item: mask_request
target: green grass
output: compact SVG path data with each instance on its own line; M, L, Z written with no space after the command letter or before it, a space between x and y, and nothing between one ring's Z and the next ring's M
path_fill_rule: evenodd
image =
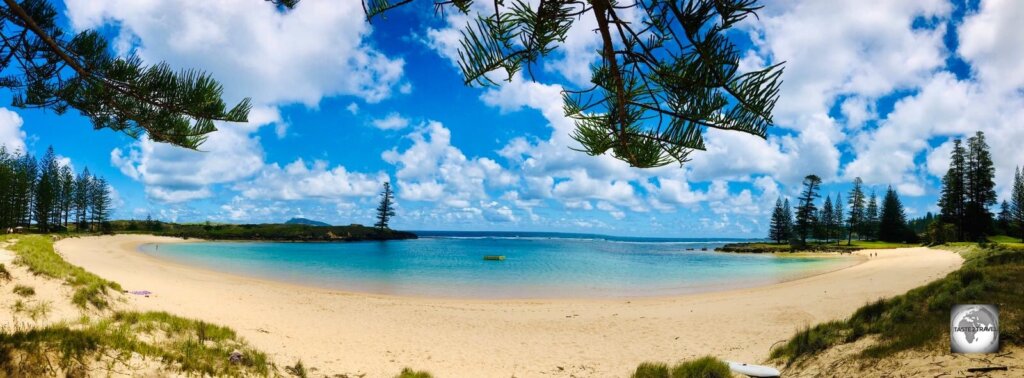
M999 243L1014 244L1024 244L1020 238L1003 235L998 235L996 236L989 236L988 239L991 242Z
M896 297L867 304L845 320L828 322L801 330L786 343L772 350L771 357L785 362L787 366L839 344L854 342L868 335L878 335L878 342L861 351L860 358L880 358L905 350L933 347L942 348L948 340L949 312L953 304L974 303L993 303L1000 307L1001 339L1006 344L1024 345L1024 297L1019 294L1024 291L1024 251L1003 249L1001 245L986 250L976 246L949 246L965 256L966 261L960 269L940 279Z
M397 378L430 378L434 377L429 373L424 371L415 371L410 368L404 368L399 374L394 377Z
M80 376L96 374L97 369L126 370L123 364L135 354L162 362L164 366L188 375L211 376L268 376L272 367L265 354L251 348L230 329L196 320L183 318L161 312L120 312L100 321L92 322L86 319L79 325L59 324L11 333L0 333L0 375L15 376L46 376L62 374ZM243 357L239 363L230 363L228 358L234 350L240 351ZM110 360L99 360L102 355Z
M819 252L849 252L866 249L886 249L916 247L921 245L917 244L897 243L875 241L853 240L849 246L845 239L837 243L833 241L827 243L823 242L808 242L808 245L804 248L796 250L788 243L784 243L780 244L768 242L742 243L735 243L727 244L717 250L724 252L768 253L804 251Z
M665 363L647 362L641 363L633 373L632 378L725 378L732 377L729 367L726 363L712 356L707 356L692 360L682 362L671 368Z
M4 264L0 264L0 281L10 281L12 277L10 273Z
M0 240L8 240L16 238L17 242L8 248L17 254L16 263L26 266L29 270L35 274L63 280L75 290L71 301L81 308L93 307L99 309L106 309L109 305L107 294L109 290L120 291L122 287L118 284L101 278L77 266L70 264L54 251L52 238L45 235L7 235Z
M22 297L27 297L35 295L35 291L33 287L28 286L19 284L14 287L12 291L13 293L18 295Z

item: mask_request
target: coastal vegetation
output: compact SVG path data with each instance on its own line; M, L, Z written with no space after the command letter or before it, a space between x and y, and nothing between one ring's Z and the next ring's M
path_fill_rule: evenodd
M108 220L111 201L109 187L104 178L91 175L87 167L76 175L68 164L61 164L52 147L48 148L44 156L38 160L30 154L19 151L11 152L0 145L0 199L0 229L10 231L34 228L42 233L68 230L72 228L84 231L100 229Z
M961 268L940 279L896 297L876 301L863 306L847 319L828 322L804 329L771 351L771 358L788 366L798 366L803 362L835 346L853 343L870 336L877 340L858 353L857 358L868 359L883 358L902 351L922 349L931 350L948 350L948 331L949 311L952 305L960 303L994 303L1000 308L1000 338L1004 345L1024 346L1024 298L1020 294L1024 280L1024 248L1010 248L997 244L988 244L984 247L976 245L959 245L944 247L958 251L966 260Z
M733 376L731 372L728 364L712 356L705 356L697 359L682 362L671 367L664 363L649 362L641 363L632 375L632 378L727 378Z
M75 265L70 264L54 251L52 237L45 235L18 235L16 241L6 248L16 253L17 257L15 263L25 266L28 270L34 274L62 280L73 289L72 302L80 308L91 307L97 309L104 309L110 306L110 300L108 296L111 292L120 292L121 288L119 284L104 279ZM0 239L4 241L10 241L15 237L8 235Z
M0 370L7 376L88 376L94 371L124 371L130 366L136 366L148 360L156 364L155 370L203 376L268 376L274 367L265 354L252 348L231 329L162 312L116 312L97 321L85 317L74 323L61 323L0 333Z
M929 246L961 241L986 242L993 236L1004 235L1024 240L1024 174L1019 167L1015 171L1010 197L1000 204L998 213L993 213L990 208L998 203L995 188L995 169L984 133L978 132L968 139L966 148L960 139L955 139L948 170L942 180L941 196L938 201L939 215L929 213L920 218L908 219L898 194L891 186L887 188L880 205L875 193L865 197L862 179L856 178L844 204L841 194L827 196L820 206L816 203L822 181L817 175L807 175L795 211L789 208L789 198L778 198L771 214L768 238L775 243L737 243L724 246L719 250L733 252L775 252L800 250L823 251L841 251L853 249L839 246L841 240L846 239L846 247L853 247L855 241L880 241L888 243L916 244L924 240ZM836 241L834 248L826 245L831 241Z

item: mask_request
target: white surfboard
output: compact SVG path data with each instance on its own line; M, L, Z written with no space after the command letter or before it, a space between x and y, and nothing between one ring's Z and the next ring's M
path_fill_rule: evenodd
M736 362L726 361L728 364L731 371L751 377L763 378L776 377L780 377L780 371L774 368L766 366L749 364Z

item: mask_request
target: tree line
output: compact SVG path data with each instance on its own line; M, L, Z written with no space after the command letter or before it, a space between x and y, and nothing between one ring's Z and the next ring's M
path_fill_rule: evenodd
M995 215L990 209L998 203L998 198L995 188L995 168L984 133L980 132L968 138L965 145L961 139L955 139L951 153L949 169L942 179L942 189L938 205L940 209L939 215L928 225L926 232L932 243L943 243L953 241L983 241L990 235L1002 233L1013 236L1024 238L1024 174L1018 166L1015 172L1010 199L1002 202L999 213Z
M854 179L853 187L847 196L845 202L841 193L827 195L819 207L817 201L821 196L820 191L822 182L819 176L807 175L803 182L803 190L798 198L795 211L787 198L778 198L772 214L769 230L769 238L777 243L789 242L795 245L805 246L809 239L822 241L839 243L844 240L850 245L855 236L858 240L878 240L890 242L912 242L917 240L917 236L908 226L903 205L896 191L891 186L887 189L880 206L876 192L866 195L863 186L863 182L859 177Z
M21 227L28 229L34 224L39 232L47 232L68 230L70 225L75 225L78 230L95 230L108 221L111 203L109 186L104 178L91 175L87 168L76 175L68 165L60 164L52 147L48 148L44 156L38 160L27 152L17 151L11 152L0 145L0 228L9 232Z
M928 213L923 217L907 221L901 200L895 190L889 186L880 204L874 191L866 197L861 178L856 178L845 202L840 194L826 196L819 206L821 179L815 175L806 176L795 209L791 207L789 199L777 198L769 228L769 239L779 243L788 241L796 245L805 245L809 239L838 242L845 237L849 246L854 238L892 242L918 242L922 236L931 244L961 241L985 241L989 235L1004 234L1024 239L1024 171L1019 166L1015 172L1010 198L999 204L998 214L991 210L998 202L995 186L995 167L984 133L979 131L965 141L958 138L954 140L949 169L942 179L941 195L938 201L939 215Z

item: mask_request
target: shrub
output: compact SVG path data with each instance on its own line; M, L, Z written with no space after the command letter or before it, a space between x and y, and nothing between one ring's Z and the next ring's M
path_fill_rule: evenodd
M666 363L646 362L640 364L636 369L632 376L634 378L728 378L732 376L729 366L724 362L712 356L706 356L693 360L685 361L676 365L670 369Z
M415 371L407 367L402 370L395 378L432 378L432 375L430 373L423 371Z
M671 378L728 378L732 376L728 364L712 356L706 356L693 360L684 362L677 365L672 369Z
M13 289L13 293L23 297L27 297L35 295L35 292L33 287L22 285L16 285Z

